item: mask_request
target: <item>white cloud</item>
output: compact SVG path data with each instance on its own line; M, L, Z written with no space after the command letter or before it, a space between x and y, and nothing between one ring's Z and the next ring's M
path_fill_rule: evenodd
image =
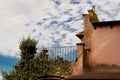
M1 36L0 42L1 46L0 47L0 55L10 56L15 57L19 57L19 47L18 49L20 38L21 40L23 36L29 36L29 35L36 38L37 39L39 39L39 46L50 46L54 45L54 44L53 40L49 37L53 37L55 41L60 39L63 41L59 43L62 45L75 45L75 43L79 42L79 40L75 35L77 32L82 31L82 26L83 20L81 20L82 14L87 12L88 9L91 9L91 5L86 2L89 0L77 0L75 1L80 1L80 4L74 5L75 4L70 4L70 0L61 0L62 4L58 6L56 6L52 0L9 0L0 0L0 38ZM100 20L104 20L103 19L107 20L118 19L120 18L120 14L119 10L120 8L119 4L120 0L115 1L111 0L102 1L98 0L92 0L93 3L91 3L96 5L96 11ZM74 32L70 32L69 30L65 30L63 25L57 25L61 23L62 23L70 17L74 17L76 19L74 19L70 22L64 23L69 26L71 26L69 27L77 30ZM51 20L52 22L53 20L58 21L58 23L53 25L54 24L50 24ZM67 33L66 38L62 39L62 34L63 34ZM40 25L36 25L37 22L41 22L44 24ZM69 14L64 14L65 11L68 11ZM43 20L43 18L47 18L49 20ZM111 16L107 14L107 11L110 15L111 13ZM57 34L54 32L59 32L59 34ZM56 16L58 18L52 18ZM29 24L29 26L26 26L26 24ZM55 33L56 34L54 36L53 33ZM49 26L46 28L44 27ZM35 30L35 32L32 31ZM67 44L70 43L72 44ZM112 5L112 9L111 7Z
M2 76L0 74L0 80L3 80Z
M101 0L94 0L94 4L96 7L96 11L99 15L97 16L101 19L99 20L103 20L104 18L105 21L116 20L120 19L120 15L119 14L120 12L119 11L120 7L119 2L120 4L120 0L115 1L111 0L99 1Z
M30 1L26 0L0 0L0 18L1 16L0 20L1 24L0 22L0 38L1 36L0 43L1 44L0 49L1 55L12 56L17 57L18 55L18 50L19 50L18 48L19 42L22 37L22 36L26 36L30 35L31 31L30 29L25 27L25 25L28 21L33 20L39 17L40 18L44 17L45 16L47 15L42 11L47 8L50 9L51 9L49 0L45 0L47 1L45 3L44 0L38 1L40 0L28 0ZM14 53L9 54L9 51L13 51Z

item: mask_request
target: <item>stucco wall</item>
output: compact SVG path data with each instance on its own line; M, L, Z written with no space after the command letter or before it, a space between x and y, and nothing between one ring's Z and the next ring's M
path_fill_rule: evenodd
M90 65L93 66L104 64L109 65L116 65L120 66L120 25L116 25L112 26L112 29L109 24L107 25L102 26L104 25L100 26L102 27L97 27L97 28L92 30L90 37L90 51L91 49L89 58L90 60Z
M83 68L83 52L84 44L82 43L77 43L77 58L76 62L73 62L72 65L72 72L73 70L72 75L77 75L82 74Z

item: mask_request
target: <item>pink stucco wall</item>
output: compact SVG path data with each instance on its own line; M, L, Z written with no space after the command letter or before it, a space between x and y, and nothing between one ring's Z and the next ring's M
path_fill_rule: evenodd
M77 56L77 61L73 63L72 64L72 71L73 69L72 75L77 75L82 74L83 68L83 52L84 44L82 43L77 43L77 49L78 47L77 51L78 55Z
M91 49L90 54L89 58L90 56L90 65L93 66L99 65L102 64L112 65L116 65L120 66L120 25L112 25L112 29L109 24L107 25L102 25L102 27L97 27L96 29L92 29L92 31L90 37L90 51Z

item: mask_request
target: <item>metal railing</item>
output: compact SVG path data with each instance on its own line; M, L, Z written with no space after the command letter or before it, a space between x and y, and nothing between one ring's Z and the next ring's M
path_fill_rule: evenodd
M48 58L49 60L53 59L57 59L55 58L60 57L64 59L65 60L71 61L75 61L77 57L77 47L75 46L64 46L60 47L46 47L44 48L48 50L47 55L48 53ZM43 48L40 48L41 51Z

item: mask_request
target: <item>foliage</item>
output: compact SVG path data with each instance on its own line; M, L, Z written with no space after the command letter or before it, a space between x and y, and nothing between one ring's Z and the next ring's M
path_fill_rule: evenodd
M39 42L34 39L31 39L29 36L27 39L23 38L23 39L20 43L19 47L21 51L21 57L22 59L26 59L27 58L28 59L33 58L36 53L37 48L36 47L37 43Z
M46 76L53 75L60 76L69 75L70 73L70 62L67 61L60 57L59 56L55 59L48 60L48 56L47 54L48 50L47 49L43 49L37 56L36 53L37 55L36 49L37 51L36 44L37 46L37 41L28 37L27 39L23 38L23 39L20 43L19 47L21 51L21 60L14 66L13 70L8 73L3 71L2 73L3 77L3 80L40 80L42 76Z
M58 56L57 59L53 60L50 61L53 63L54 67L56 73L53 73L61 76L70 75L71 71L70 73L71 67L69 66L71 66L69 61L65 60L64 59L64 58Z
M3 73L3 79L6 80L29 80L29 76L33 73L31 73L32 68L31 70L32 66L32 65L34 61L33 60L34 56L36 53L37 48L36 47L38 41L34 40L36 39L31 39L29 36L27 39L23 38L23 39L20 43L19 47L21 51L21 59L18 63L18 64L15 65L12 71L8 73L4 72Z

